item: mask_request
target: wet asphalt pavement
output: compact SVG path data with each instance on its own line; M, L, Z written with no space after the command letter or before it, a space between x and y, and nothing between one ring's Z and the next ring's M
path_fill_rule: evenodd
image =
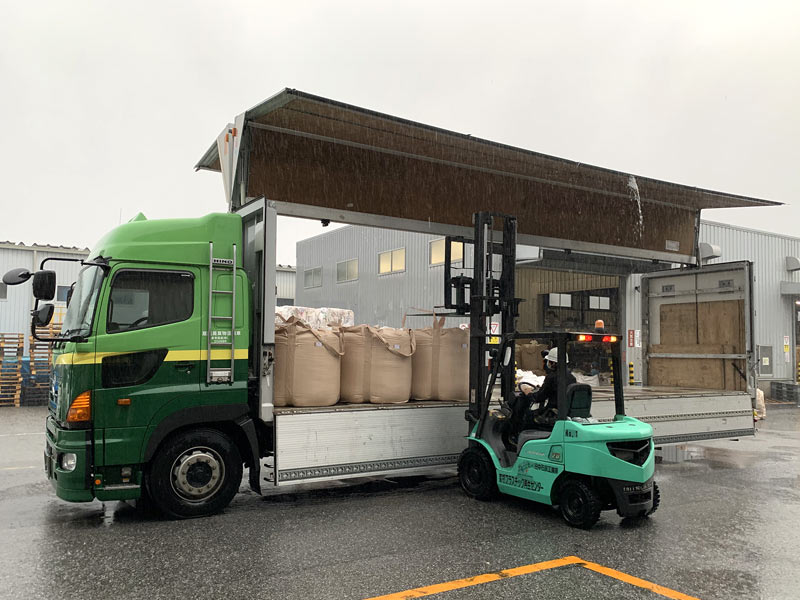
M686 595L667 597L795 599L800 595L800 409L772 406L756 438L695 444L667 451L656 473L662 492L662 506L652 518L639 524L621 522L614 512L605 512L593 531L570 530L551 508L508 498L486 504L466 498L452 475L436 479L370 480L259 497L244 488L224 514L192 521L167 521L119 502L72 504L57 500L41 470L45 408L0 408L0 598L198 598L361 599L571 556L616 570L617 578L572 564L439 593L432 598L450 600L495 598L536 599L660 598L664 596L635 585L634 576Z

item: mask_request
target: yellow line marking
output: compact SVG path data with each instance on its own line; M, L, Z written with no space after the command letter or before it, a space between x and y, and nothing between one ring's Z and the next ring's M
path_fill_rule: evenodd
M413 589L367 599L368 600L408 600L468 587L489 582L550 569L581 562L579 558L573 556L560 559L542 562L500 571L487 573L481 575Z
M699 600L698 598L681 593L648 581L641 579L601 565L587 561L582 561L581 566L588 569L619 580L632 585L646 589L665 597L675 600Z
M665 597L675 600L699 600L698 598L681 593L648 581L582 559L576 556L568 556L560 559L541 562L523 566L456 580L370 598L365 600L409 600L473 586L494 581L571 565L577 565L635 586L643 588Z
M0 471L19 470L31 469L40 468L39 466L21 466L19 467L0 467Z

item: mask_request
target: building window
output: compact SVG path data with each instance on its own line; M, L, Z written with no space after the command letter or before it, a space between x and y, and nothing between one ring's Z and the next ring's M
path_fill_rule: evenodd
M379 274L385 274L405 271L405 248L402 248L379 253Z
M183 321L192 316L194 304L194 279L192 273L180 272L126 270L117 272L112 282L109 302L107 332L113 333L153 327Z
M308 269L304 271L304 288L308 289L309 288L321 287L322 283L322 270L321 266L316 268Z
M557 307L572 308L572 298L570 294L550 293L549 296L549 307Z
M337 263L336 278L337 283L353 281L358 279L358 259L353 259Z
M445 263L445 238L430 241L429 260L429 265L440 265ZM460 242L451 242L451 261L454 262L463 260L463 244Z
M595 296L589 295L589 310L610 310L610 298L605 296Z
M7 285L4 283L0 282L0 300L6 300L7 298Z
M71 286L57 286L56 299L57 302L62 302L66 303L70 287Z

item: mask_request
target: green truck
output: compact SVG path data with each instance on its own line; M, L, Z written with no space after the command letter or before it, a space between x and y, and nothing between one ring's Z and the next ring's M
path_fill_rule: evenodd
M222 173L228 212L199 218L148 220L141 215L109 232L94 247L73 287L61 333L52 339L54 354L44 464L58 497L71 501L152 499L164 512L177 517L205 516L226 506L237 492L246 467L251 489L377 475L430 473L454 466L468 442L463 403L443 402L298 408L273 406L275 275L278 215L459 236L471 235L471 215L488 205L519 218L519 242L585 253L687 265L683 270L668 272L672 286L697 279L696 222L703 207L764 205L768 202L639 178L635 202L627 194L632 176L504 146L286 89L227 125L196 167ZM724 298L740 297L743 308L742 350L730 355L747 381L745 390L664 391L629 400L629 414L651 424L656 442L753 435L752 402L755 386L749 269L739 264ZM52 299L55 281L45 259L37 273L10 272L4 280L14 284L32 278L36 299ZM615 417L613 396L596 392L591 415L611 422ZM54 308L37 300L33 324L48 322ZM554 221L553 200L560 202L569 222ZM672 300L660 293L653 310ZM594 210L578 210L591 201Z

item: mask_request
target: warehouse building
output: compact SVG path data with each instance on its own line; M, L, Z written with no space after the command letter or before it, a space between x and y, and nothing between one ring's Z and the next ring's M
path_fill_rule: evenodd
M278 264L276 268L276 295L277 299L276 304L278 306L291 305L295 304L295 296L296 272L295 268L290 265L284 265Z
M47 258L84 259L88 256L89 250L84 248L44 245L35 244L31 245L9 242L0 242L0 276L13 268L25 268L32 272L38 270L42 260ZM34 304L30 283L9 287L0 281L0 334L22 334L24 338L24 355L28 354L31 317L30 312ZM82 267L79 262L51 261L46 264L46 268L56 272L57 284L56 296L53 302L55 306L53 323L61 323L66 309L67 293Z
M431 317L414 316L444 305L444 239L440 236L354 226L346 226L297 243L297 305L314 307L328 306L353 309L356 321L398 327L404 322L415 327L426 325ZM669 264L619 258L597 256L526 246L518 246L517 295L525 299L520 308L519 329L528 331L568 329L577 330L592 327L596 319L604 319L607 327L627 334L626 360L633 363L635 380L641 371L641 273L669 268ZM705 264L750 260L753 264L754 339L758 358L759 386L769 394L771 381L796 382L800 359L800 239L703 220L700 229L701 255ZM453 259L462 259L463 250L457 244L452 247ZM452 318L450 325L466 321Z

